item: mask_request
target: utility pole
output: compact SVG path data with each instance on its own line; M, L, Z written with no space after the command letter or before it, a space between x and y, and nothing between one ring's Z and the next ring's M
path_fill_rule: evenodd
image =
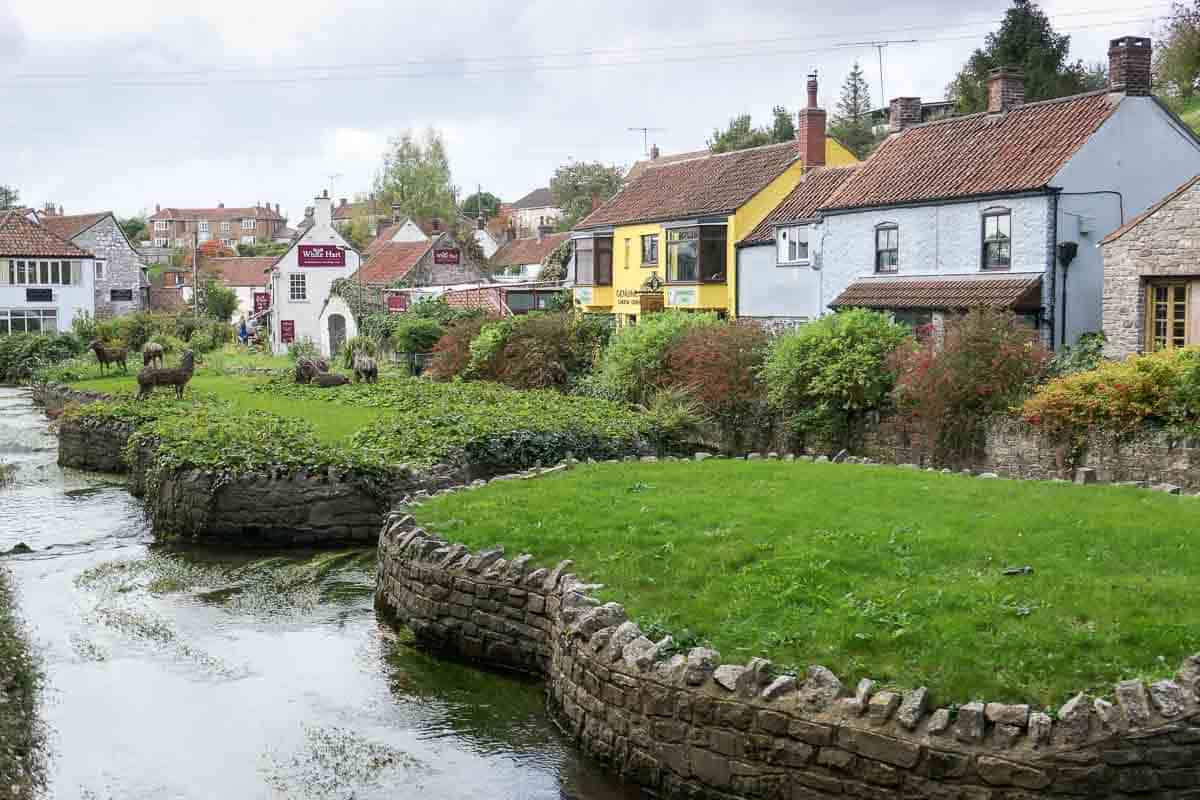
M654 132L666 130L665 128L653 127L644 127L632 127L628 128L628 131L633 132L641 132L643 135L643 144L644 154L648 156L650 153L649 149L648 136L649 132Z
M193 266L192 270L193 284L193 317L199 317L198 304L199 291L198 280L198 230L193 232Z
M883 55L884 49L893 44L916 44L919 40L886 40L843 43L835 46L840 48L857 47L873 47L877 49L878 55L881 101L881 108L887 109Z

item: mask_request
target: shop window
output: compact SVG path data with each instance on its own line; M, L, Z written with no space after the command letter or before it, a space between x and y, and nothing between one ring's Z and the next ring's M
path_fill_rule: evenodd
M1147 350L1152 351L1181 348L1188 344L1188 323L1189 287L1183 283L1152 284L1147 290Z
M986 270L1008 270L1011 263L1011 215L1008 209L987 210L982 217L982 268Z
M898 226L893 223L885 223L876 227L875 234L875 272L880 273L894 273L898 271L899 259L899 243Z

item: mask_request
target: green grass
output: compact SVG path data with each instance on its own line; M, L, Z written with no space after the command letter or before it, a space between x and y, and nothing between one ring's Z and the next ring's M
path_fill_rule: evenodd
M1162 495L1138 489L981 479L884 467L717 461L698 463L596 465L533 481L506 482L434 499L415 513L422 525L473 548L503 544L510 555L530 551L542 566L570 557L580 577L607 585L602 597L621 602L639 624L672 631L677 639L710 641L729 662L761 654L790 669L823 663L848 683L867 676L899 687L927 685L940 703L1022 701L1055 706L1082 689L1106 694L1118 679L1171 675L1185 656L1200 650L1200 597L1195 588L1200 569L1200 499ZM1006 576L1003 569L1029 565L1033 574Z
M1180 114L1183 120L1196 132L1200 134L1200 96L1197 96L1182 105Z

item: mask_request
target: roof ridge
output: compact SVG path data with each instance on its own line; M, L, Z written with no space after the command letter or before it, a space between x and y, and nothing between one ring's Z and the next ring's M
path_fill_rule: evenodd
M1003 112L979 111L968 114L954 115L912 124L897 132L902 135L910 130L930 127L979 118L996 117L1002 117L1031 108L1037 108L1060 103L1064 103L1098 95L1117 94L1123 97L1124 93L1112 92L1107 88L1054 98L1022 103Z

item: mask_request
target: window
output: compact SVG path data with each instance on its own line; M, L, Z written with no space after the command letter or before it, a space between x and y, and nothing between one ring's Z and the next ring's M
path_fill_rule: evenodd
M643 267L657 267L659 260L659 239L657 234L651 234L641 236L641 263Z
M252 245L255 243L255 238L252 234L247 236L242 236L240 239L241 244Z
M198 231L203 234L209 233L209 220L200 220L198 224Z
M222 239L222 244L227 247L231 248L235 246L236 242L233 238L229 238Z
M94 263L95 275L95 279L97 282L105 280L106 262L102 260L96 260Z
M719 283L726 281L727 235L727 228L724 224L715 226L701 226L700 272L702 281Z
M184 247L184 238L176 238L174 241L174 247L179 248Z
M595 284L602 286L611 286L613 281L612 273L613 259L613 238L609 237L598 237L594 240L595 244Z
M227 234L231 232L231 223L228 221L222 221L220 224L220 232L223 234Z
M1009 268L1011 259L1010 213L1007 209L984 212L982 223L983 231L982 269L998 269L1005 270Z
M881 273L893 273L898 271L898 257L899 251L898 226L891 223L885 223L876 227L875 260L875 271Z
M241 221L241 226L242 230L248 230L253 231L256 227L256 220L253 218L243 218Z
M691 229L676 229L667 231L667 273L669 282L697 282L699 278L699 228Z
M169 221L165 220L156 220L154 226L154 230L157 232L165 232L169 230Z
M11 260L9 264L9 283L15 285L70 285L72 281L71 261L51 261Z
M779 229L777 234L778 246L777 263L782 264L807 264L809 260L809 247L808 238L810 229L806 226L792 226Z
M289 277L289 298L293 301L307 301L306 280L306 275L302 273L292 273Z
M933 315L931 311L911 310L894 310L892 314L894 322L906 326L912 330L916 331L933 324Z
M169 246L169 239L165 237L156 237L154 240L154 246L158 248L165 248Z
M623 263L625 269L629 269L631 261L631 238L627 237L624 239L623 252Z
M1154 351L1184 347L1188 342L1188 312L1189 296L1188 285L1183 283L1151 284L1147 289L1147 350Z
M110 302L132 302L133 298L133 289L110 289Z
M0 309L0 335L11 333L20 333L57 332L57 309Z

